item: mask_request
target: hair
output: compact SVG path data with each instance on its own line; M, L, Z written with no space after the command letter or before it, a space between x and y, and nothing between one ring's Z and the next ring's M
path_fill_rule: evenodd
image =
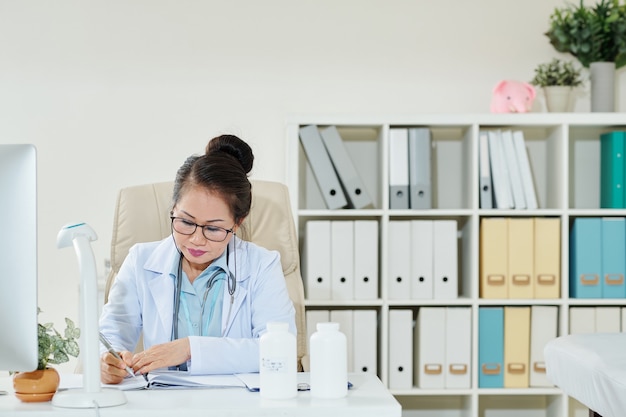
M221 135L210 140L206 147L204 155L193 155L187 158L177 173L174 186L172 202L173 208L178 203L182 195L194 186L199 186L209 191L217 193L223 197L229 207L236 224L240 225L243 220L249 213L251 205L251 184L248 178L248 174L252 169L254 158L252 150L248 144L238 137L233 135Z

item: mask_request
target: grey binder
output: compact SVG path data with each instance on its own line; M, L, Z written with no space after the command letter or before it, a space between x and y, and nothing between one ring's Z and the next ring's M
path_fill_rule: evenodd
M391 128L389 132L389 209L409 209L409 159L407 154L408 150L408 128Z
M408 133L409 173L409 188L410 192L409 199L409 204L411 209L428 209L432 208L431 162L431 136L429 128L409 128Z
M330 126L320 130L321 137L337 174L340 182L352 208L359 209L371 205L372 201L346 149L340 134L335 126Z
M300 141L319 187L322 193L328 209L338 209L347 206L347 201L329 156L323 143L320 134L316 125L310 125L299 128Z
M479 136L479 166L480 208L485 209L493 209L491 170L489 158L488 133L485 131L480 131Z

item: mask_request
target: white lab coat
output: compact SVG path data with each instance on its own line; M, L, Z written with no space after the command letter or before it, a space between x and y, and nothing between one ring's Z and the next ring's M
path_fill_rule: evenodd
M290 331L296 335L295 310L288 294L278 251L267 250L252 243L236 239L236 272L234 253L231 246L229 258L229 267L236 276L237 283L231 306L231 298L225 281L223 286L222 337L190 336L191 359L187 366L191 374L224 374L259 371L259 337L265 331L267 322L280 321L289 323ZM117 350L134 350L142 330L144 348L170 341L172 332L174 290L175 280L170 274L173 263L177 262L178 252L171 236L159 242L141 243L133 246L123 264L110 291L108 302L104 307L100 322L100 329Z

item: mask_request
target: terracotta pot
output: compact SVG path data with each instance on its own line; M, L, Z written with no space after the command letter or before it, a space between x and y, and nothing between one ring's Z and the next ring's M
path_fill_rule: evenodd
M41 402L50 401L58 389L60 382L60 378L56 369L52 368L47 368L44 370L39 370L28 372L20 372L15 374L13 378L13 384L15 392L17 398L24 402Z

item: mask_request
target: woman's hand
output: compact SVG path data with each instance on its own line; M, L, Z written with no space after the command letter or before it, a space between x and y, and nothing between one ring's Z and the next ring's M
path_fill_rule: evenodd
M123 351L119 353L122 359L122 360L115 358L110 352L106 352L101 355L101 382L108 384L119 384L128 374L125 367L128 366L133 362L133 354L128 351Z
M188 338L184 338L153 346L148 349L134 355L131 366L136 373L145 374L156 369L179 365L190 359L190 346Z

